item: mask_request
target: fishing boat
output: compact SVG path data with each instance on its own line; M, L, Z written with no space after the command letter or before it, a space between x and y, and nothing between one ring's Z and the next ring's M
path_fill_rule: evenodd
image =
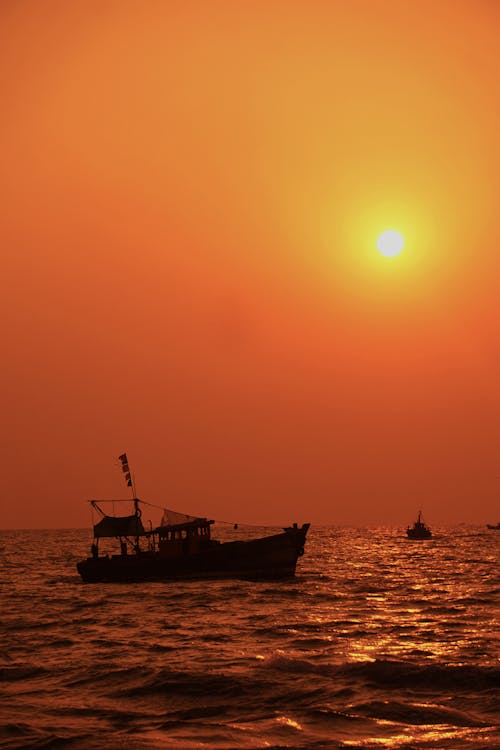
M428 539L432 537L432 534L430 529L425 523L422 519L421 511L419 511L417 519L414 523L412 527L408 526L406 531L408 538L413 539Z
M490 529L500 530L500 523L499 521L496 525L494 524L487 524L487 528Z
M212 520L165 509L159 526L144 529L141 506L149 505L135 496L134 482L130 475L126 453L120 457L128 486L132 487L133 498L125 502L133 502L133 513L124 516L108 515L100 506L106 502L123 502L90 500L92 508L102 517L93 527L93 540L89 557L77 563L77 569L85 583L169 581L231 578L244 579L274 579L294 576L298 559L303 554L309 522L300 526L294 523L280 532L257 538L221 541L211 537ZM117 554L101 553L98 542L103 538L113 538L117 543Z

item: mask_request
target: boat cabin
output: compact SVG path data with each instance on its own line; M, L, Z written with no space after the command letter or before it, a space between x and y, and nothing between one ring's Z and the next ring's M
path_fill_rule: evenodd
M158 550L160 557L173 559L188 554L196 554L206 548L210 543L210 527L215 521L202 518L198 518L191 521L170 525L164 525L157 527L154 531L158 538Z

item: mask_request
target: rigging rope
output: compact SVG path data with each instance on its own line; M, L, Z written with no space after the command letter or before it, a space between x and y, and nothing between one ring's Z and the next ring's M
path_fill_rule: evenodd
M232 521L228 521L223 519L215 518L214 520L216 523L229 525L235 527L243 526L254 527L267 528L271 529L276 528L281 528L280 524L269 525L263 524L259 524L242 522L234 520ZM141 504L147 505L164 511L170 511L178 513L182 513L182 511L176 511L170 507L170 509L164 506L160 506L150 502L144 500L140 500ZM193 516L193 514L186 513L183 515L188 515L196 518L200 518L200 516Z
M223 519L215 518L214 521L215 523L228 525L234 528L243 527L257 527L267 529L281 528L283 526L279 524L270 525L242 522L234 520L235 521L228 521ZM146 505L163 511L169 511L194 518L199 518L202 516L196 516L178 511L140 499L139 501L142 505ZM125 502L133 502L133 499L116 499L112 500L100 500L100 502ZM97 501L88 501L91 503Z

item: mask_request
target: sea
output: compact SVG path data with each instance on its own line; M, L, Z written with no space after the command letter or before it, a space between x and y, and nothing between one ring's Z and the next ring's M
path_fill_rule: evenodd
M403 528L311 527L295 579L259 582L233 580L142 584L84 584L76 573L76 562L89 554L89 530L0 531L1 634L0 653L0 745L1 749L144 750L171 748L257 749L320 748L493 750L500 748L499 706L500 662L498 617L500 532L477 526L436 527L431 540L409 541ZM268 534L271 529L216 526L214 535L221 539Z

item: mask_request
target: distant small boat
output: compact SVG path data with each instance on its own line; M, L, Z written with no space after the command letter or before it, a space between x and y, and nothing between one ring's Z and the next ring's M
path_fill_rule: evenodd
M487 528L489 529L493 529L500 530L500 522L499 522L495 525L491 524L487 524Z
M414 523L412 527L408 526L406 531L408 538L413 539L428 539L432 537L432 534L430 529L425 523L422 519L421 515L421 511L419 511L417 519Z

